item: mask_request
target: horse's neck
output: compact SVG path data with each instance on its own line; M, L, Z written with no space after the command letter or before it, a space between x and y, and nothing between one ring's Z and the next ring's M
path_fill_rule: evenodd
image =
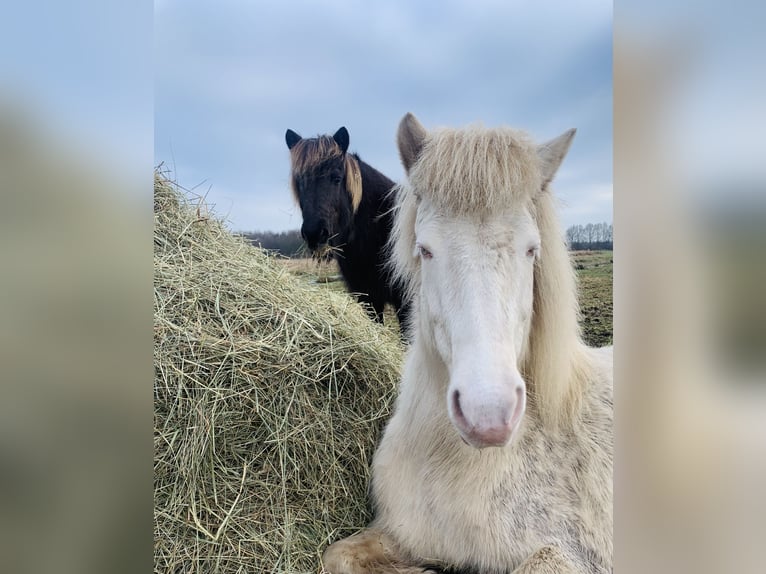
M362 181L362 204L366 203L368 207L377 212L381 205L391 201L389 192L395 183L382 173L362 160L355 156L358 163L359 163Z

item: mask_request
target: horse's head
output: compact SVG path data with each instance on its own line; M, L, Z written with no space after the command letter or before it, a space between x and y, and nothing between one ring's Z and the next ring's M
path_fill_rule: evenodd
M409 182L401 191L393 256L400 275L408 277L417 299L417 338L444 365L449 376L446 391L447 413L463 440L476 448L507 445L522 419L528 399L523 365L530 346L530 333L535 310L535 269L543 252L535 198L544 191L565 156L575 131L571 131L542 146L533 145L522 133L507 129L469 128L428 133L410 113L401 122L398 135L399 150Z
M337 246L344 241L343 234L348 228L361 199L361 176L357 160L347 152L349 144L349 134L345 127L341 127L333 136L320 136L316 138L304 138L288 128L285 137L291 156L291 184L295 199L299 203L303 218L301 233L312 252L321 251L326 245Z

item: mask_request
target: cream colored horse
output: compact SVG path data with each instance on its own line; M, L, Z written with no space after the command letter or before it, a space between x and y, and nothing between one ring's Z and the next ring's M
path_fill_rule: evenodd
M399 125L398 147L409 181L398 190L398 210L392 244L392 265L397 276L407 284L414 306L414 339L405 365L398 400L373 462L371 487L376 516L368 529L331 545L323 556L324 568L334 574L389 573L438 571L492 573L566 573L609 572L612 567L612 349L590 349L582 342L577 321L577 295L573 271L555 213L555 201L548 187L569 148L574 129L543 145L535 145L521 131L475 127L427 132L411 113Z

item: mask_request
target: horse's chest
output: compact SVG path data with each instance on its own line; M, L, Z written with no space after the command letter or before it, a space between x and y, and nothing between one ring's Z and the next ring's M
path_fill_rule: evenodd
M410 448L395 443L407 429L395 427L382 442L375 469L375 493L379 508L379 520L391 530L400 533L398 537L414 556L428 556L454 564L479 564L516 565L556 535L555 530L566 510L565 505L558 502L562 494L562 485L556 481L553 464L536 465L525 459L503 456L493 449L480 451L466 448L457 440L446 449L444 444L430 450Z

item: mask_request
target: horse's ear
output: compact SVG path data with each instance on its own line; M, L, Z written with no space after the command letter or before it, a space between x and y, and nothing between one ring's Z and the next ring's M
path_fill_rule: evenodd
M400 122L397 137L397 143L401 160L406 172L409 173L410 169L417 159L423 147L427 133L425 129L413 114L407 113Z
M285 138L288 149L291 149L302 139L300 135L288 128L285 135Z
M333 136L333 138L338 145L341 149L344 154L348 149L350 141L349 133L345 127L342 127L337 130Z
M572 128L559 136L537 147L537 151L541 166L541 171L543 178L543 185L548 184L554 177L568 151L577 129Z

